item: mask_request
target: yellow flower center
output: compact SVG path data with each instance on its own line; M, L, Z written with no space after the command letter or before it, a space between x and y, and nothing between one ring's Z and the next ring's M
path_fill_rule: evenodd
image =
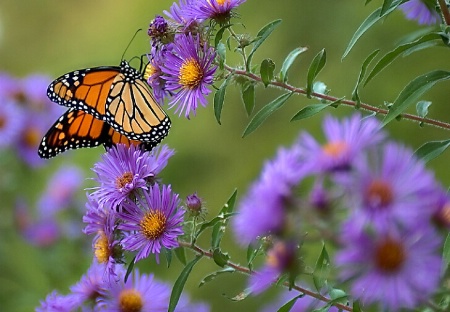
M393 193L390 184L382 180L374 180L367 189L367 194L366 194L369 204L376 205L380 207L384 207L388 205L392 202L393 198Z
M6 122L6 118L4 116L0 116L0 129L1 129L5 126Z
M107 263L112 252L109 247L108 239L106 235L102 230L99 237L95 243L94 248L95 252L94 253L96 258L99 263Z
M336 158L338 157L348 150L348 145L346 142L342 141L337 141L333 142L330 142L326 144L322 147L323 152L328 156Z
M39 144L41 135L39 130L35 128L29 128L24 132L23 137L23 139L25 144L30 147L34 147L38 145Z
M167 217L159 210L154 210L156 211L151 211L146 213L142 219L140 223L140 227L143 234L146 238L150 240L154 240L160 237L164 233L166 226L167 221Z
M187 58L181 66L179 74L179 83L183 86L192 89L198 86L203 78L203 72L199 63L193 58Z
M120 311L123 312L138 312L142 311L143 307L143 299L140 292L134 289L126 289L122 290L119 296L119 303Z
M216 0L216 3L220 6L224 6L224 4L229 2L229 0ZM211 4L212 0L210 0L208 1L211 7L213 7L212 2Z
M121 189L133 181L133 174L130 172L126 172L121 176L117 177L116 182L115 180L117 189Z
M377 268L378 268L388 273L398 271L405 261L406 256L405 251L401 242L396 241L389 238L377 246L375 253L375 261Z
M145 71L143 76L145 80L148 80L156 71L155 67L154 66L153 67L150 63L146 66Z

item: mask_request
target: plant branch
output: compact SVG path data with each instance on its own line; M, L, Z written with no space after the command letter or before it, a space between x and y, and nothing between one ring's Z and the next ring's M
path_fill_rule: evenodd
M313 92L311 95L313 97L319 98L327 101L334 102L339 100L339 103L347 106L358 107L364 110L368 111L373 112L380 115L387 115L389 111L388 109L379 108L369 104L363 103L358 103L354 101L350 100L340 99L339 98L323 94ZM448 123L433 119L429 118L424 118L413 114L403 113L399 115L406 120L414 121L440 128L442 128L446 130L450 130L450 123ZM224 65L225 69L231 73L237 75L244 76L262 84L262 80L260 76L248 72L244 70L239 70L226 65ZM305 95L307 94L306 90L302 88L298 88L283 82L277 81L272 81L268 84L273 86L288 90L294 93Z
M189 242L179 241L180 246L190 249L196 253L211 259L213 259L213 253L209 251L205 250L198 246L190 243ZM309 290L299 286L295 285L291 288L299 292L317 299L327 303L331 301L331 299ZM243 273L247 275L251 275L255 273L248 268L232 262L228 260L226 266L230 267L234 269L239 272ZM339 309L345 311L354 311L351 307L336 303L332 304ZM291 287L288 282L284 282L283 285L287 287Z
M450 25L450 13L446 4L445 0L438 0L439 5L443 16L444 17L445 23L446 25Z

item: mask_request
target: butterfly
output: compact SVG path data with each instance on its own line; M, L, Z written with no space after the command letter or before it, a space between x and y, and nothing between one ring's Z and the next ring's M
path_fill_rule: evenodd
M50 100L60 105L66 106L70 109L56 121L42 140L38 153L43 158L50 158L68 149L96 146L102 144L109 146L119 143L142 145L145 149L150 149L158 144L168 133L171 124L170 119L154 99L141 72L130 66L128 62L122 61L120 66L104 66L84 69L70 72L54 80L47 89L47 94Z

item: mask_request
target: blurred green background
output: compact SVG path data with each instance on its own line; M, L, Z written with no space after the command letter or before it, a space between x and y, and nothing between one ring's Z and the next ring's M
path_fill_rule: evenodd
M1 0L0 5L0 70L22 77L35 72L45 73L54 78L74 69L103 65L118 65L126 46L137 29L145 29L135 39L125 55L126 59L148 52L149 43L145 33L150 20L170 7L172 1L108 1L104 0L50 1ZM164 142L177 151L162 174L163 182L172 184L174 190L183 197L196 191L206 202L210 217L214 216L236 187L239 197L244 194L250 182L257 177L264 161L274 155L278 146L291 144L301 130L310 131L320 136L320 124L324 114L299 122L288 122L301 107L318 102L296 95L279 111L272 115L258 131L243 139L242 133L249 120L240 99L239 87L230 86L227 91L221 126L215 121L212 105L198 109L197 116L187 120L168 112L173 122L170 134ZM255 35L262 26L275 19L281 18L283 22L260 49L254 59L256 63L268 57L274 60L279 70L286 54L298 46L309 46L309 52L301 55L290 71L290 83L300 87L305 86L306 72L313 57L324 47L327 52L327 64L318 79L326 83L333 96L350 98L361 64L367 55L377 48L386 53L405 35L420 28L415 22L405 20L401 12L397 12L365 34L347 58L341 63L341 56L354 31L380 1L375 1L365 8L362 1L297 0L257 1L248 0L237 10L246 28L237 25L235 31ZM0 230L0 311L30 311L54 288L65 294L86 270L90 262L90 237L83 244L66 241L61 244L43 249L31 246L17 233L12 220L13 189L31 202L37 197L52 170L68 160L56 158L50 160L49 168L31 172L21 172L15 186L8 185L9 181L2 178ZM433 48L397 60L361 91L362 101L382 107L384 101L393 101L402 88L416 76L435 69L450 69L447 48ZM194 299L210 301L213 311L256 311L275 294L272 290L266 296L252 297L238 303L228 300L245 288L246 277L238 274L223 276L200 288L196 287L203 276L219 268L213 262L204 259L195 268L187 284L187 290ZM418 124L404 121L392 123L388 128L392 136L415 149L426 141L448 139L448 132L430 127L420 128ZM437 86L423 98L432 102L430 117L449 122L448 81ZM103 148L70 151L72 158L85 172L87 177L94 177L89 169L98 160ZM137 265L144 271L152 271L163 279L173 282L182 268L175 260L169 270L164 264L156 266L153 259ZM429 163L446 188L449 184L447 153ZM228 230L224 248L235 262L245 263L245 251L234 245L232 232ZM280 94L280 90L266 90L258 85L256 97L256 110ZM350 115L351 109L342 107L326 112L337 115ZM226 60L231 66L239 64L240 60L229 52ZM2 165L0 175L4 177L10 175L11 166ZM82 206L86 191L79 189ZM207 248L209 241L206 237L201 243ZM85 187L93 184L87 180Z

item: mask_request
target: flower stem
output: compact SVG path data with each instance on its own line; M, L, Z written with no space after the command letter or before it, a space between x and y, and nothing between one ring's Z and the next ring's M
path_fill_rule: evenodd
M450 13L446 4L445 0L438 0L439 5L443 16L444 17L445 23L446 25L450 25Z
M205 250L198 246L194 244L190 244L189 242L179 241L180 246L186 248L190 249L199 255L204 256L208 258L213 259L213 253L209 251ZM291 288L299 292L317 299L327 303L332 300L319 294L299 286L295 285ZM227 261L226 266L230 267L234 269L239 272L249 275L255 274L254 272L248 268L234 263L230 261ZM332 304L339 309L345 311L354 311L351 307L336 303ZM289 282L284 282L282 286L290 287Z

